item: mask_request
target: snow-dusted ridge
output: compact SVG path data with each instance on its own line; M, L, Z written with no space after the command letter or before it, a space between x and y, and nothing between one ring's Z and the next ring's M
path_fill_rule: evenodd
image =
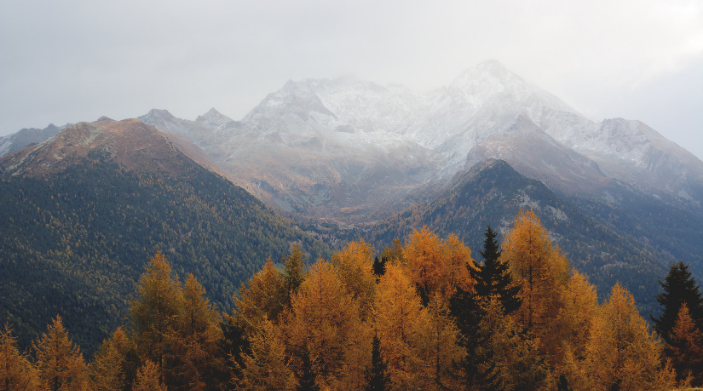
M592 121L558 98L514 74L497 61L488 60L464 71L445 86L425 91L415 91L401 85L383 85L350 77L289 81L279 90L269 94L240 121L233 120L213 109L193 120L179 119L165 110L153 110L138 119L161 130L177 134L197 145L235 181L274 205L318 217L361 216L430 183L447 181L458 171L467 169L481 159L504 159L521 173L540 180L559 190L594 194L606 200L611 181L620 181L655 195L678 198L697 205L703 202L703 162L643 123L631 120L609 119L599 122ZM40 142L61 129L51 126L45 130L31 129L0 138L0 156L26 144Z

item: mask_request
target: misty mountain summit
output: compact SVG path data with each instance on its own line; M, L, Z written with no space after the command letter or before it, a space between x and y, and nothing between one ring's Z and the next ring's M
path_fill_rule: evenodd
M385 86L349 77L289 81L279 90L268 95L240 121L231 120L213 109L191 122L153 111L139 119L160 129L181 135L198 145L238 183L248 183L252 192L273 206L305 215L331 218L341 221L366 221L381 206L407 196L431 183L446 183L457 173L485 159L503 159L522 174L541 181L562 192L586 195L604 200L612 198L612 188L621 183L671 202L681 202L699 207L703 201L703 162L643 123L635 120L613 119L595 123L555 96L529 83L494 60L488 60L464 71L447 86L420 92L397 85Z

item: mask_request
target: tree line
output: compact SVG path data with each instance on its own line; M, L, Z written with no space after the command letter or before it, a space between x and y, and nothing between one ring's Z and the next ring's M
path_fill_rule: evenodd
M398 240L375 257L374 249L362 239L350 242L328 260L320 259L308 266L303 251L296 245L278 267L270 260L239 289L233 312L221 312L206 298L205 291L192 274L182 284L161 251L154 256L140 279L127 322L104 341L90 362L86 361L57 316L28 352L20 352L9 324L0 334L0 390L406 390L666 390L703 383L703 297L685 263L673 264L657 299L664 309L652 332L639 314L632 295L617 283L603 303L598 302L595 288L566 259L532 211L521 211L500 245L490 225L486 230L481 263L475 261L469 248L453 235L442 238L427 229L411 233L403 244Z

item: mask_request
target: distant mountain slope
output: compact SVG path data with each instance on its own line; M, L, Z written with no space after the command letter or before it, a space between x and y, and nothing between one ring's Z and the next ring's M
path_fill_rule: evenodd
M68 125L60 127L51 124L46 128L42 129L34 128L25 128L15 133L5 136L0 137L0 157L24 148L32 144L39 143L56 134Z
M351 127L331 128L318 126L314 114L305 114L308 106L320 106L316 99L308 102L286 93L270 95L262 106L250 114L247 121L237 122L231 121L209 131L204 125L206 117L220 114L213 111L195 121L180 120L163 111L154 110L139 119L160 129L182 135L203 149L228 175L234 182L243 184L252 193L283 210L320 218L335 218L341 221L366 219L369 213L376 205L402 196L415 186L425 182L438 168L439 163L431 152L413 142L403 141L399 136L394 140L383 140L369 136L359 137ZM293 99L294 113L287 112L289 99Z
M480 258L479 252L483 243L483 232L488 224L503 233L512 226L513 220L520 208L533 208L549 231L552 241L560 246L575 267L588 275L601 293L608 292L615 281L619 281L635 295L638 305L643 313L656 313L659 309L654 296L660 290L657 281L665 276L668 265L665 260L673 257L663 257L657 248L629 232L621 232L590 211L588 205L576 205L553 192L541 182L524 177L503 161L491 161L480 162L471 170L457 174L448 187L426 204L419 204L378 224L369 231L369 241L382 248L396 238L404 238L415 229L425 226L444 236L454 233L471 248L474 256Z
M225 310L232 305L231 297L242 282L262 266L267 256L277 260L287 253L292 242L300 242L312 258L329 255L329 248L300 231L288 220L279 217L246 191L195 163L161 132L135 119L116 122L78 123L38 145L1 158L0 209L0 318L12 322L23 346L43 331L52 317L61 314L68 329L86 351L90 352L124 319L130 295L135 292L135 284L148 260L158 250L163 251L182 279L191 271L205 287L210 298Z

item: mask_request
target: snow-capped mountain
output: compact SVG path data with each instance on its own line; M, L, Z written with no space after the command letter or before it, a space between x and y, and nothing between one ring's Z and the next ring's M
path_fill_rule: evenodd
M600 196L613 181L620 181L650 193L700 204L703 200L703 162L641 122L613 119L593 122L556 97L522 79L493 59L466 70L447 86L424 92L413 91L398 85L385 86L348 77L336 79L309 79L287 83L279 90L270 94L239 122L212 110L193 121L177 119L165 111L154 110L139 119L160 129L180 134L200 147L239 183L248 184L251 191L285 209L318 216L362 215L381 203L395 199L424 184L448 180L459 170L466 169L482 159L496 158L505 160L523 174L566 192L583 193Z

